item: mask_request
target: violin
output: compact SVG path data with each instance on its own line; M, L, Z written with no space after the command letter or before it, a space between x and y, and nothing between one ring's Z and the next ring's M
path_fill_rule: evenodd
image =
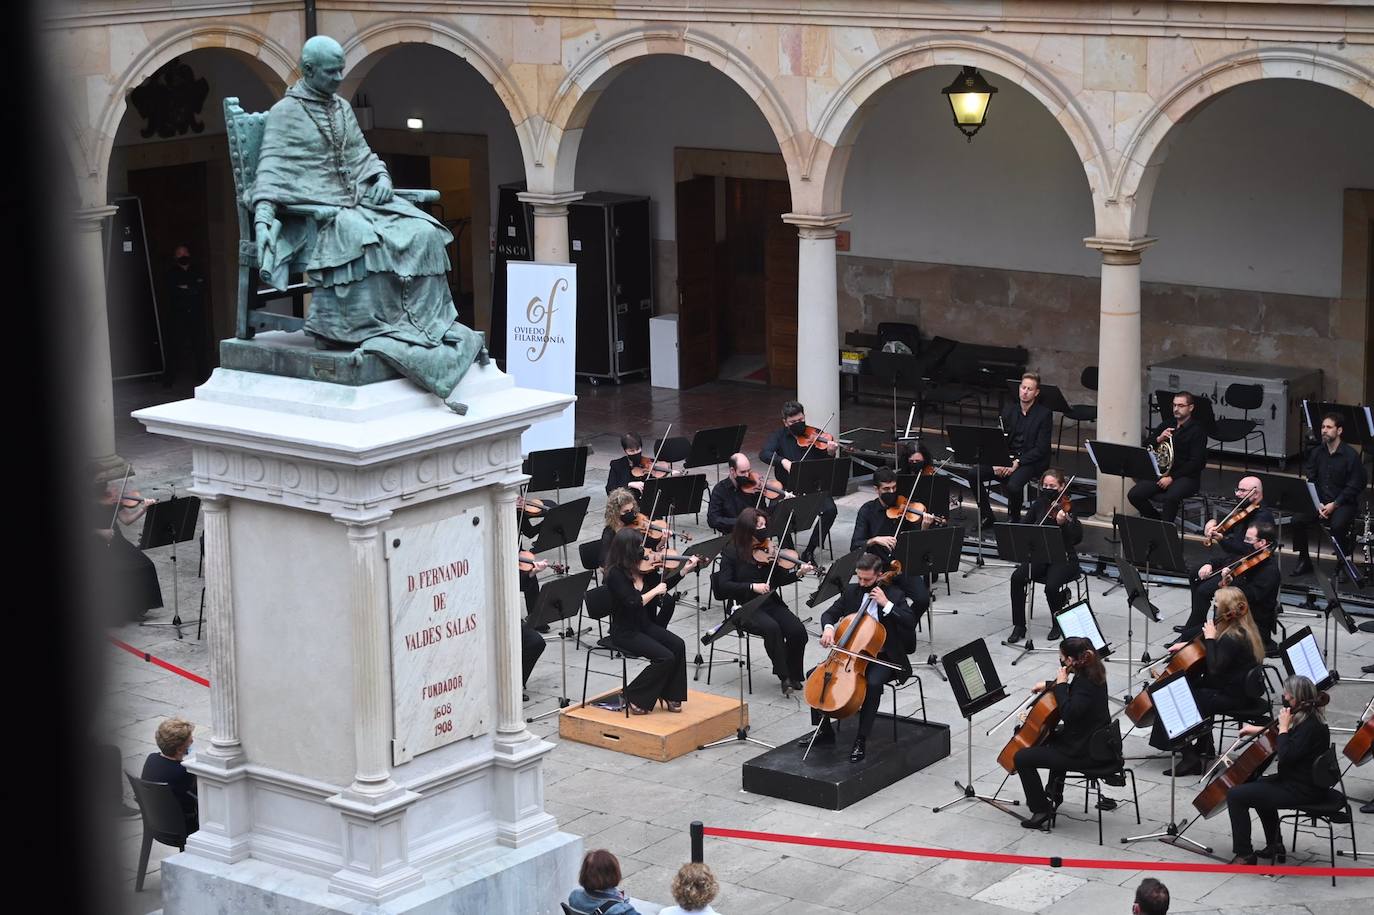
M835 719L850 717L862 707L867 689L866 668L871 663L901 669L877 657L885 643L887 629L876 619L863 611L846 615L836 626L833 645L827 658L812 671L804 686L804 698L809 706Z
M642 513L638 513L634 522L631 526L642 533L646 533L646 539L658 542L667 537L671 538L675 536L689 543L692 539L691 535L685 532L674 532L664 519L651 520Z
M654 551L646 549L638 569L643 573L658 571L666 575L670 575L681 571L686 572L685 567L694 557L672 551Z
M523 573L531 573L535 572L535 563L539 561L535 555L529 550L519 550L519 571ZM558 575L566 575L568 570L566 565L550 562L547 567L551 569Z
M740 492L749 495L758 494L762 488L763 498L769 501L777 500L785 495L785 486L775 478L763 481L756 472L751 470L743 482L739 484Z
M899 495L894 505L885 509L886 517L893 520L901 519L906 522L915 523L920 523L923 518L929 517L933 524L942 525L947 524L947 518L929 513L924 503L913 500L909 500L904 496Z
M1046 741L1054 731L1060 718L1061 710L1052 689L1045 689L1038 695L1026 714L1024 720L1017 728L998 756L998 763L1009 773L1015 773L1015 756L1021 749L1036 746Z
M1249 571L1270 558L1273 554L1273 547L1265 547L1255 551L1244 557L1213 572L1204 578L1198 580L1204 581L1218 575L1229 576L1232 580Z
M678 473L667 461L658 461L651 457L640 454L638 462L630 464L630 475L637 480L642 480L648 478L661 479Z
M1228 532L1238 524L1249 518L1260 506L1258 502L1250 501L1243 506L1239 505L1217 524L1212 533L1204 537L1204 546L1210 547L1216 543Z
M754 561L760 565L769 565L774 564L786 571L793 572L801 576L812 573L800 572L801 568L806 564L795 549L773 549L770 539L755 539L751 555ZM821 570L813 568L812 572L818 576L822 575Z
M1343 753L1355 766L1360 766L1370 761L1374 756L1374 716L1370 716L1362 724L1343 749Z
M1197 665L1205 661L1206 652L1203 642L1199 639L1195 639L1169 657L1164 668L1155 678L1155 683L1178 672L1188 673ZM1153 723L1155 716L1155 710L1149 689L1145 688L1128 704L1125 711L1129 719L1137 726L1145 726Z
M541 517L549 511L557 507L558 503L550 499L534 498L522 498L519 502L519 506L525 515L531 517Z
M794 437L799 447L807 449L814 447L822 449L827 449L832 445L837 443L835 436L819 428L808 425L802 433Z

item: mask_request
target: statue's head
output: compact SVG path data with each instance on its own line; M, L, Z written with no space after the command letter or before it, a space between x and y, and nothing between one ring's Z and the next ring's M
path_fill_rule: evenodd
M316 35L306 41L301 51L300 68L306 82L312 88L318 92L332 95L342 83L344 67L344 52L339 43L328 36Z

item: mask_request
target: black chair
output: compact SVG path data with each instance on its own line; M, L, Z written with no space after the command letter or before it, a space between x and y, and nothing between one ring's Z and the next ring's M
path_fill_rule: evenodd
M1280 817L1280 828L1285 820L1293 820L1293 836L1290 842L1290 852L1295 851L1300 821L1306 818L1309 822L1303 827L1303 832L1319 836L1317 826L1318 822L1324 823L1328 836L1330 866L1334 867L1337 854L1334 838L1334 824L1350 824L1351 858L1358 859L1352 808L1345 792L1334 745L1330 745L1313 763L1313 782L1327 794L1319 801L1298 806L1293 812ZM1336 880L1334 873L1331 878L1334 887ZM1335 789L1339 783L1340 790Z
M622 661L621 679L622 683L621 692L622 711L629 718L629 703L624 694L628 684L628 672L627 663L629 659L642 660L641 656L626 652L611 644L608 636L598 638L597 644L587 646L584 668L584 680L581 707L586 707L591 658L593 654L604 653L609 661L613 661L618 658ZM588 616L599 621L611 614L613 607L613 600L608 588L603 585L588 590L584 597L583 605ZM603 671L597 671L608 676L614 676Z
M1248 704L1244 707L1216 715L1219 731L1217 737L1217 745L1219 749L1224 747L1228 723L1234 724L1238 732L1240 727L1247 724L1267 724L1272 720L1273 700L1274 693L1271 687L1270 677L1272 673L1281 684L1282 678L1271 664L1257 664L1246 676L1244 682L1244 691Z
M685 437L674 436L667 439L655 439L654 447L659 460L674 463L685 461L690 453L690 440Z
M1057 449L1062 449L1062 442L1064 423L1066 419L1075 423L1075 447L1077 451L1081 446L1081 425L1085 422L1096 423L1098 408L1096 404L1071 404L1060 416ZM1098 366L1089 366L1084 368L1080 376L1080 385L1086 389L1095 392L1098 388Z
M1258 429L1258 421L1248 419L1249 409L1258 409L1263 399L1263 387L1259 385L1232 384L1227 388L1225 396L1228 405L1241 407L1245 413L1245 418L1218 417L1209 433L1209 439L1221 445L1243 442L1243 467L1248 470L1250 453L1248 441L1258 434L1261 444L1260 452L1261 457L1267 449L1263 431ZM1218 473L1220 477L1222 466L1222 455L1218 447Z
M1136 782L1133 769L1126 766L1122 746L1120 720L1113 720L1111 724L1095 732L1089 740L1089 756L1100 764L1067 771L1065 783L1082 781L1084 786L1084 814L1088 812L1089 791L1095 789L1099 845L1103 845L1102 804L1101 781L1124 788L1126 776L1130 777L1137 824L1141 822Z
M599 584L601 540L597 539L581 543L577 547L580 561L584 570L593 572L593 581Z
M189 830L183 807L168 784L147 781L126 772L126 777L130 784L139 807L143 825L143 833L136 882L136 891L143 891L148 861L153 840L184 851Z
M920 355L923 349L923 343L918 326L907 322L880 322L877 327L877 335L879 342L879 349L884 344L890 341L898 341L905 345L911 354Z
M1062 438L1062 424L1063 418L1071 409L1060 388L1055 385L1045 383L1040 385L1038 398L1039 402L1054 414L1060 414L1060 429ZM1019 390L1019 379L1011 386ZM1060 445L1056 444L1056 451Z

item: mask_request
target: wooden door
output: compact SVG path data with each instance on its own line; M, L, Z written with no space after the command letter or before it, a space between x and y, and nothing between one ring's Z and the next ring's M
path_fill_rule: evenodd
M769 221L766 235L765 266L765 328L768 383L773 386L796 388L797 378L798 312L798 275L799 259L797 228L782 221L780 217L790 206L790 192L786 182L768 182L770 196L768 209L777 215Z
M676 223L678 266L679 385L684 389L715 380L718 376L716 237L715 214L715 177L703 176L676 184Z

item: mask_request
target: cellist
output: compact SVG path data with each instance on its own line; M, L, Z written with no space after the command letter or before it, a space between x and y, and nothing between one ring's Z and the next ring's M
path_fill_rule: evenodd
M905 681L912 671L908 655L915 650L916 620L904 595L898 587L879 581L884 561L875 553L864 553L856 564L857 583L847 584L841 594L822 615L823 630L820 640L821 647L827 649L836 644L836 626L848 615L863 613L870 615L886 630L886 638L877 659L900 666L900 671L881 664L869 664L865 669L866 691L858 716L858 730L849 758L852 764L865 759L867 736L871 733L883 695L883 688L891 680ZM812 724L822 724L815 736L815 744L834 744L835 736L827 717L823 721L820 713L812 708ZM804 748L812 742L809 735L797 744Z
M1062 799L1065 772L1096 764L1090 753L1090 741L1094 733L1110 724L1106 669L1089 639L1071 636L1060 643L1060 669L1055 679L1031 687L1031 694L1052 691L1060 709L1060 727L1045 743L1019 750L1014 757L1014 764L1021 781L1027 805L1032 815L1020 823L1024 828L1038 829L1047 827ZM1039 773L1040 768L1049 769L1048 795Z
M1282 864L1286 857L1280 833L1278 811L1321 800L1327 792L1313 782L1313 764L1330 746L1330 734L1322 709L1327 697L1318 691L1310 679L1300 675L1288 676L1283 685L1283 705L1277 723L1276 772L1231 788L1226 797L1232 832L1234 863L1254 865L1261 856ZM1257 853L1252 846L1251 809L1258 814L1265 833L1266 846ZM1267 729L1261 725L1246 725L1241 728L1241 736L1255 736Z

